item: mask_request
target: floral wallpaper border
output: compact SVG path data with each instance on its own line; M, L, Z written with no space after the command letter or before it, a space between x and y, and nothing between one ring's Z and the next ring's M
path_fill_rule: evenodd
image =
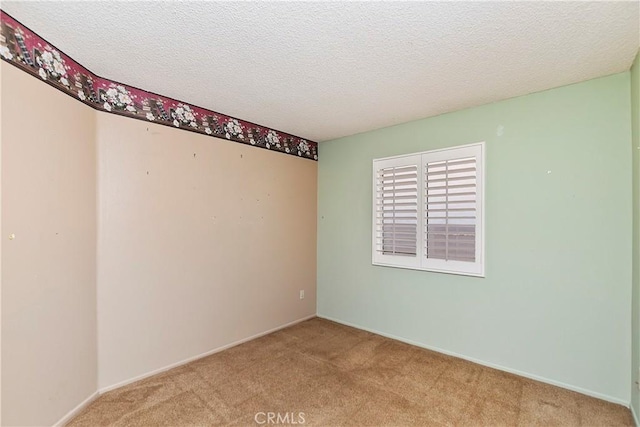
M57 89L98 110L157 123L253 146L313 160L318 160L318 143L292 135L159 95L97 76L52 45L5 12L0 9L0 57L5 61L41 79Z

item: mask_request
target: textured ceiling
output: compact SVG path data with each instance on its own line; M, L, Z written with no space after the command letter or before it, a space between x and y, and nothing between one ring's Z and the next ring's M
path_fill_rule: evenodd
M628 70L640 44L638 2L368 2L255 2L2 2L3 9L98 75L307 138L322 141Z

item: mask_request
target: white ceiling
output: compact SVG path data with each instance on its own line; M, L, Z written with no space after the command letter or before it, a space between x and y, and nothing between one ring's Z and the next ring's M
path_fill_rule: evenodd
M640 44L638 2L411 2L76 2L2 2L1 8L98 75L307 138L322 141L628 70Z

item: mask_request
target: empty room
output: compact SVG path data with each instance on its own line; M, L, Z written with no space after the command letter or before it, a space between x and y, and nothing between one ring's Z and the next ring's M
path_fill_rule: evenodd
M136 426L639 426L640 409L640 2L380 1L130 1L2 1L0 11L0 425L7 426L131 427Z

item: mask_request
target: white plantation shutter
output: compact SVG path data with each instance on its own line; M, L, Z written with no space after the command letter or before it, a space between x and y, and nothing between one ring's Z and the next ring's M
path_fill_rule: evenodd
M374 160L374 192L373 263L384 265L480 276L484 275L483 210L483 143L386 159Z
M425 256L429 258L475 262L476 253L475 249L476 211L476 159L472 157L464 159L439 161L427 163L425 170L425 197L425 218L426 222L425 233Z
M373 232L374 260L383 263L399 264L403 266L418 266L420 261L418 252L419 248L420 192L420 172L421 160L420 156L411 156L398 159L383 160L374 163L374 228Z

